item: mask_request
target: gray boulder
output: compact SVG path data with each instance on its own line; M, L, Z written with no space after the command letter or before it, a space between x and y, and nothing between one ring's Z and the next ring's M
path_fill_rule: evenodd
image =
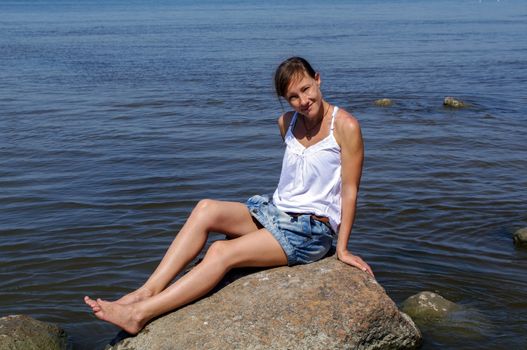
M0 318L0 350L61 350L66 349L67 343L67 339L65 331L55 325L39 321L25 315L13 315Z
M519 229L514 233L513 238L515 244L519 246L527 246L527 228L521 228L523 229Z
M400 311L378 283L364 272L340 262L333 256L312 264L262 270L237 278L231 278L231 283L214 292L209 296L149 323L137 336L120 341L110 348L114 350L153 349L358 349L415 349L421 344L421 334L411 319Z
M424 291L410 297L401 304L401 310L410 316L417 322L438 320L448 317L451 313L460 309L458 305L444 298L440 295L429 291Z
M482 313L478 309L468 308L452 302L435 293L426 291L412 296L405 300L401 305L401 310L411 316L415 322L423 332L432 338L440 339L446 336L458 339L463 339L469 343L466 344L475 344L488 338L488 334L496 331L493 327L492 322ZM472 346L467 345L467 348L474 348Z
M466 104L462 101L453 97L449 96L444 98L443 105L446 106L454 108L462 108L466 107Z

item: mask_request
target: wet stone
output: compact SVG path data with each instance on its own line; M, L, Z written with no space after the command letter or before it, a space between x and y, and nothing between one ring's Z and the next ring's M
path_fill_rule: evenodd
M66 349L67 343L67 337L65 331L56 325L39 321L25 315L11 315L0 318L0 350L61 350Z
M377 106L382 107L387 107L392 105L393 103L393 101L391 99L387 98L380 98L382 99L378 99L373 103Z
M401 304L401 310L413 318L416 322L421 321L427 321L447 318L451 313L460 309L458 305L444 298L440 295L434 292L424 291L410 297Z
M518 246L527 246L527 226L526 228L522 228L517 230L513 235L514 244L515 244Z
M443 105L448 107L455 108L462 108L466 107L466 104L462 101L453 97L449 96L444 98Z

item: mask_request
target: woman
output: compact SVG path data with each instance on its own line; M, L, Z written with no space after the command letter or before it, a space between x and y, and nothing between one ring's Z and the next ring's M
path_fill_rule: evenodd
M174 240L157 268L142 287L114 302L84 298L98 318L113 323L129 333L136 334L153 318L187 304L206 294L217 284L230 269L237 267L269 267L309 263L324 257L331 247L334 234L338 235L337 258L374 276L367 263L346 249L354 220L363 160L363 146L359 123L352 115L324 100L320 89L321 79L306 60L293 56L278 67L275 74L275 87L278 96L284 98L294 110L278 117L279 128L286 145L280 180L272 199L267 196L253 196L246 204L211 200L203 200L199 202ZM170 286L172 279L203 249L209 232L224 233L230 240L215 241L208 250L202 262Z

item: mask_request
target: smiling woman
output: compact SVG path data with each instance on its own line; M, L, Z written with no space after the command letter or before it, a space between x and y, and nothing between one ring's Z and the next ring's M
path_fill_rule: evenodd
M136 334L153 318L191 302L210 291L230 269L237 267L265 267L311 263L324 257L331 248L334 235L338 233L337 256L341 261L374 275L371 269L361 258L350 253L347 247L354 219L363 159L363 147L359 124L350 114L324 100L320 88L320 74L315 72L307 61L297 56L283 62L275 72L276 93L287 100L293 110L279 117L278 122L286 147L279 184L273 196L252 196L246 204L205 199L199 202L172 243L158 267L142 287L114 302L85 297L85 301L98 318L116 325L131 334ZM224 233L230 239L217 241L210 246L202 262L173 284L168 286L175 276L201 252L210 232ZM303 123L295 123L300 118Z
M285 98L293 109L280 117L278 123L286 146L280 181L272 199L278 208L287 212L310 212L327 217L334 232L338 233L337 252L339 259L373 275L371 268L361 258L350 253L347 247L355 216L356 205L364 157L362 138L358 121L349 113L325 101L322 94L320 73L316 72L306 60L300 57L293 57L280 64L275 75L275 83L277 94ZM296 123L300 117L302 123Z

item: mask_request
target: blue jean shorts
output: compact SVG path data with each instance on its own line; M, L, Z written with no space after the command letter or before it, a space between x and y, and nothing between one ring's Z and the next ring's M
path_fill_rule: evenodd
M334 232L329 226L319 221L312 218L310 214L304 214L291 216L280 210L273 204L268 195L255 195L247 200L247 206L252 216L266 229L272 234L282 247L287 256L288 261L288 265L305 264L316 261L326 256L333 244Z

